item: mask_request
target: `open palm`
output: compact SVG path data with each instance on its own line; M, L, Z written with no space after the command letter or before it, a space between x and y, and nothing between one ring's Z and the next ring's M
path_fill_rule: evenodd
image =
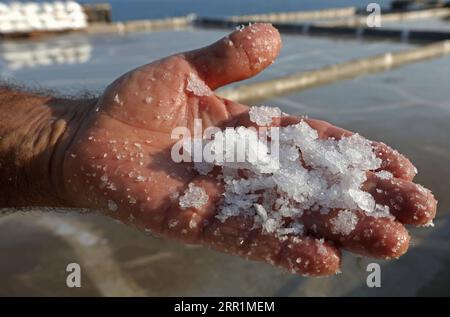
M101 210L108 215L156 234L190 243L198 243L251 259L265 261L301 274L326 275L339 271L341 247L357 253L382 258L398 257L406 251L410 238L402 223L420 225L428 222L435 216L436 202L430 193L411 181L416 171L408 160L382 143L374 143L378 155L383 161L383 169L390 171L396 176L393 180L381 179L370 173L364 186L375 198L378 203L389 205L396 219L370 217L358 212L359 223L349 236L334 234L330 228L330 219L339 211L333 211L326 215L305 212L303 219L307 231L305 236L290 236L284 241L253 228L253 219L242 216L232 217L222 223L215 216L223 188L215 177L198 175L189 163L175 163L171 158L171 147L177 140L171 139L171 131L180 125L193 130L194 119L201 118L204 127L249 125L248 107L216 96L212 91L221 86L253 76L272 63L281 49L281 39L276 29L267 24L256 24L236 32L206 48L168 57L128 72L109 85L81 126L67 152L64 166L65 194L73 206ZM179 207L177 193L182 193L191 181L202 187L209 196L208 202L199 209ZM341 137L349 132L319 120L308 120L309 124L319 131L320 137ZM298 117L284 117L276 123L283 125L298 122Z

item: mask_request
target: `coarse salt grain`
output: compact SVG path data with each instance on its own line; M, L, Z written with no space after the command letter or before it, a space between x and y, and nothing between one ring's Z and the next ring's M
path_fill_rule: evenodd
M358 218L352 211L346 210L341 210L336 217L330 220L332 233L334 234L345 235L349 235L355 228L358 222Z
M260 126L267 126L271 124L274 117L281 117L282 113L280 109L276 107L262 106L258 107L254 106L250 108L249 112L250 120Z
M388 180L386 179L391 179L393 178L393 174L392 173L388 171L382 170L383 171L376 172L375 175L380 178L383 179Z
M209 196L208 196L203 188L199 187L192 183L189 183L188 188L184 193L184 195L180 197L179 202L180 207L184 209L187 208L193 208L198 209L203 206L208 202Z
M193 93L194 95L199 96L208 96L212 95L212 92L210 88L205 84L203 80L202 80L196 75L192 73L190 73L187 79L187 83L186 90L187 90Z

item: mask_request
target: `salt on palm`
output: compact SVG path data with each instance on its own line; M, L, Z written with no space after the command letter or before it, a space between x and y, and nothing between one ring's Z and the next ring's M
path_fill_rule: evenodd
M184 195L180 197L179 202L180 207L184 209L187 208L193 208L198 209L205 205L208 201L209 197L208 196L203 188L199 187L192 183L189 183L188 188L184 193Z
M262 106L258 107L251 107L249 112L250 120L260 126L267 126L271 124L274 117L281 117L282 113L280 109L276 107Z
M197 96L207 96L212 95L212 92L210 88L196 75L192 73L188 74L186 89L192 93Z
M224 174L218 176L225 186L222 203L216 217L222 222L231 217L240 215L254 217L254 225L263 231L281 237L292 234L300 235L304 232L301 217L305 211L327 213L334 209L340 210L332 221L333 233L347 235L353 231L358 221L355 210L370 214L389 215L389 207L376 204L372 196L360 188L366 180L367 171L380 169L381 160L376 157L370 142L357 134L337 140L333 139L320 139L316 130L310 127L304 120L297 124L279 128L279 154L276 160L268 154L268 146L262 142L254 129L239 127L216 133L211 146L213 154L220 158L208 163L212 166L221 166ZM279 108L263 107L251 107L249 114L251 120L258 125L265 126L272 124L272 118L282 116ZM180 199L180 205L184 208L205 204L205 195L190 184L187 192ZM234 150L242 144L246 144L244 160L235 161ZM200 163L196 165L202 174L209 173ZM387 178L391 176L388 172L378 172L379 177ZM251 153L256 155L256 161L248 158Z

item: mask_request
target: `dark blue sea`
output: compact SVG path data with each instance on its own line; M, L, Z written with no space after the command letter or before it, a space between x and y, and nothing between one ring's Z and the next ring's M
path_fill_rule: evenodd
M113 19L117 21L121 21L137 19L156 18L185 15L190 13L194 13L201 16L217 17L221 16L273 12L278 12L321 9L335 7L355 6L362 7L372 2L376 2L383 7L388 6L391 1L387 0L369 1L371 0L111 0L107 1L101 0L79 0L78 3L90 3L107 2L111 4L113 9ZM45 0L38 0L39 3Z

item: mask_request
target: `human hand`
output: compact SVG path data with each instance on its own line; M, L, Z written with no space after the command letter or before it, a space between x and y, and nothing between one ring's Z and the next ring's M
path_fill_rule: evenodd
M377 202L389 206L396 219L372 217L357 211L358 224L351 234L345 236L333 233L330 222L339 210L324 215L307 211L302 218L307 234L300 236L290 236L284 241L253 227L253 220L239 215L222 222L215 218L223 187L215 177L200 175L187 163L175 163L171 157L171 148L176 141L170 137L174 127L184 126L192 130L196 118L202 118L203 128L249 125L247 106L216 96L213 91L221 86L253 76L271 64L281 49L281 39L276 29L267 24L254 24L227 37L206 48L168 57L130 71L109 85L73 136L67 149L63 167L64 181L63 196L73 207L103 210L107 215L158 235L192 244L200 244L254 260L265 261L301 274L328 275L338 271L341 261L340 249L346 249L356 253L381 258L395 258L407 251L410 237L403 224L423 225L435 218L436 202L430 193L412 182L416 170L407 159L382 143L374 143L377 154L383 161L382 168L394 174L394 180L383 180L370 171L364 189L373 195ZM181 209L174 192L182 193L191 182L204 189L209 197L208 202L200 208ZM339 138L351 133L322 121L307 119L307 123L319 132L321 138ZM279 118L276 124L285 125L299 122L299 117Z

